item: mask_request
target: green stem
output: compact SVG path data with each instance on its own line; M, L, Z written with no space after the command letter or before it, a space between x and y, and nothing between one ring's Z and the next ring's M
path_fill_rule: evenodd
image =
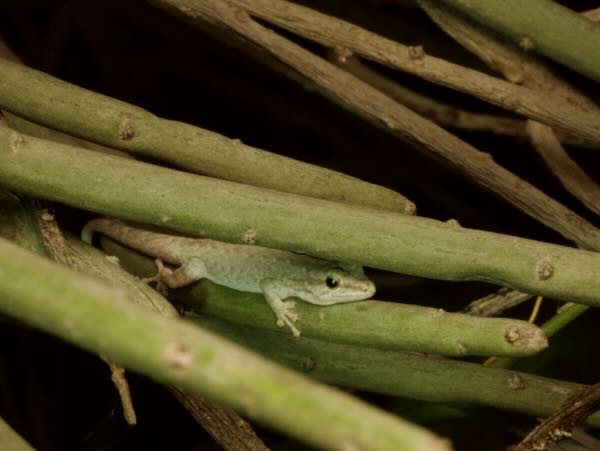
M398 303L371 300L354 303L321 307L299 302L295 305L299 317L298 326L303 335L344 343L453 356L482 355L509 355L513 357L521 357L534 354L546 348L547 340L538 328L524 321L502 318L479 318L466 315L449 313L442 310ZM238 292L203 281L176 294L176 298L201 312L213 315L233 322L278 331L273 315L262 295ZM508 339L513 334L516 339Z
M546 0L529 0L525 2L518 0L437 0L462 12L487 27L495 30L507 36L526 50L534 50L580 73L600 82L600 57L598 51L600 47L600 27L582 16L554 1Z
M551 415L570 397L587 386L503 369L487 368L477 364L415 354L328 342L304 337L294 339L273 332L235 325L209 316L203 316L195 319L198 324L237 342L292 368L303 371L318 379L331 384L388 395L444 403L472 403L542 417ZM589 418L589 424L600 428L600 411Z
M479 355L501 355L517 357L529 355L539 352L547 346L547 340L537 327L524 321L501 318L483 318L460 314L449 313L442 310L397 303L370 300L355 303L335 305L324 307L297 301L295 309L299 316L297 326L304 336L319 338L336 342L454 356ZM232 290L204 280L196 284L171 292L171 297L200 313L212 315L235 323L282 332L289 335L289 330L277 327L273 313L262 295ZM117 256L124 268L138 276L152 275L156 270L151 260L109 239L102 239L102 247L108 254Z
M565 327L582 314L589 309L589 306L577 304L570 304L562 307L558 313L544 323L541 327L549 338Z
M600 306L600 279L596 276L600 263L600 255L596 253L499 234L468 229L428 219L289 194L181 172L34 138L0 127L0 185L35 196L58 201L74 206L131 220L163 226L176 231L234 242L253 242L260 245L292 250L329 259L360 263L367 266L408 274L445 280L483 280L552 298L590 305Z
M5 422L4 419L0 418L0 449L4 451L34 451L34 448L28 443Z
M559 312L540 326L548 338L550 338L573 321L582 314L589 309L590 306L578 304L569 304L562 307ZM493 368L510 368L516 361L511 358L499 358L493 362Z
M600 137L599 113L569 103L559 96L540 96L538 92L513 85L488 76L482 78L479 72L451 65L442 60L425 55L422 49L402 46L351 24L287 1L277 0L230 0L225 3L219 0L149 0L165 10L194 24L204 31L224 29L227 33L215 33L217 37L227 39L236 36L293 69L290 73L299 74L316 86L320 92L340 105L403 140L409 139L447 162L482 186L490 189L529 215L586 249L600 250L600 231L587 221L514 174L494 162L490 155L475 148L410 110L371 86L259 23L255 17L327 46L363 56L374 61L414 73L427 79L435 79L443 85L461 86L470 93L481 92L479 88L487 86L485 99L514 111L528 115L550 125L560 128L566 126L564 118L573 125L564 129L597 142Z
M344 394L319 384L276 365L185 321L175 318L167 318L149 309L126 302L124 293L64 268L0 238L0 311L92 352L103 355L129 369L146 374L160 382L173 384L194 394L205 395L314 446L330 450L346 448L380 450L398 449L415 450L448 450L447 444L422 428L413 425Z
M0 107L37 123L116 148L162 160L191 171L258 186L315 197L365 205L399 212L414 213L415 205L401 195L391 190L330 170L251 147L213 132L183 123L159 118L141 108L80 88L28 67L0 58Z

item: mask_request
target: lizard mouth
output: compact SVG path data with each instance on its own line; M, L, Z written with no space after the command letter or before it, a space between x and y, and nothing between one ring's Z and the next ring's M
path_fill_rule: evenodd
M375 293L376 289L375 285L371 282L366 286L363 280L360 285L353 287L351 291L347 293L343 296L336 302L352 302L356 301L365 300L372 297Z
M364 299L371 298L376 292L376 288L375 286L372 282L368 285L370 286L365 287L363 291L365 296Z

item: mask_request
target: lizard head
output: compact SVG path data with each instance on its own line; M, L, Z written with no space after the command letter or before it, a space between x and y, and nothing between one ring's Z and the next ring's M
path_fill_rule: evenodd
M372 297L375 292L375 286L372 281L367 278L361 266L352 264L339 263L334 266L321 268L310 272L305 282L305 292L302 298L308 302L319 305L326 305L363 300Z

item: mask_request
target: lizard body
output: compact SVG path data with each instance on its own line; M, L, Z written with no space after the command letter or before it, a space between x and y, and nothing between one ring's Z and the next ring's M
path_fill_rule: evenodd
M375 293L375 286L366 276L359 265L334 262L292 252L253 245L234 244L208 239L181 237L135 228L113 218L99 218L86 223L81 238L90 243L94 232L99 232L145 254L156 258L159 270L155 278L171 288L181 287L203 278L233 289L263 294L274 312L279 326L287 325L296 336L300 333L293 324L298 315L293 311L294 303L285 299L293 296L317 305L328 305L367 299ZM175 270L164 268L162 262L178 266Z

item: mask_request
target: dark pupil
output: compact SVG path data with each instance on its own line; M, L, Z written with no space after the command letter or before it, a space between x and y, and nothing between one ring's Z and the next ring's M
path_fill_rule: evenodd
M326 285L330 288L336 288L338 285L338 280L331 276L328 276L326 279Z

